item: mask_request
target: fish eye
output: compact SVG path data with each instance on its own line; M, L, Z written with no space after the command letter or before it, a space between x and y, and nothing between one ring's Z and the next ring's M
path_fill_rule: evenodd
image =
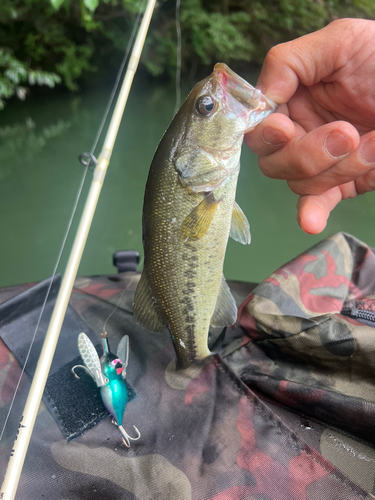
M217 104L215 100L209 95L203 95L198 98L195 105L197 112L202 115L207 116L211 114L215 109L216 111Z

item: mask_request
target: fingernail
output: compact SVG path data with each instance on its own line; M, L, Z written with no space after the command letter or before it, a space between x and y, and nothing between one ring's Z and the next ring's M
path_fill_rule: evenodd
M348 154L352 149L352 144L348 137L337 131L333 131L327 135L324 140L324 148L328 155L335 159L342 157Z
M287 138L280 132L270 127L265 127L262 133L262 137L265 143L269 145L275 146L279 146L284 144L287 142Z
M368 163L371 164L375 162L375 138L371 138L364 144L361 150L360 155L364 163Z

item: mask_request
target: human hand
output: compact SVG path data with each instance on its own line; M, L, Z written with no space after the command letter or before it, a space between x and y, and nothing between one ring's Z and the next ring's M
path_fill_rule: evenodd
M317 234L325 228L330 211L343 199L351 198L375 189L375 22L361 19L342 19L333 22L321 30L273 48L267 54L257 85L266 96L280 105L277 113L269 116L251 132L245 135L246 144L259 156L259 168L268 177L287 180L290 189L299 195L297 221L306 233Z

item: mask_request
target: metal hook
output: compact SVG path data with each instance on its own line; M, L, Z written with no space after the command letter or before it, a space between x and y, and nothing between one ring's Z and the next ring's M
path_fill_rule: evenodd
M134 441L139 439L141 436L141 434L137 427L133 425L133 427L136 431L138 435L136 436L138 437L131 437L125 430L122 425L120 426L118 426L122 435L122 439L126 447L127 446L129 449L130 445L130 440Z
M80 377L76 374L75 370L76 368L80 368L84 369L92 378L92 375L90 371L85 366L81 365L76 365L72 367L71 370L75 377L75 378L80 379Z
M118 424L113 418L111 422L118 426L119 429L122 435L122 439L126 447L129 448L130 446L130 440L134 441L139 439L141 436L141 434L137 427L133 425L133 427L136 431L138 435L136 436L138 437L132 437L127 433L122 425L118 425Z

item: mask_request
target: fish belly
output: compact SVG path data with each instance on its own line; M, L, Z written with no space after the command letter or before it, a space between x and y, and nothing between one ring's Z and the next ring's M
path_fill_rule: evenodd
M149 205L144 208L144 226L145 270L150 289L159 311L169 327L180 367L188 366L193 362L202 360L211 354L207 345L210 322L213 314L222 280L223 263L229 234L237 180L237 173L228 182L214 193L215 199L220 201L212 222L206 234L198 240L187 241L181 238L180 229L184 220L203 199L204 194L196 194L181 186L176 174L171 183L171 175L166 183L160 175Z

